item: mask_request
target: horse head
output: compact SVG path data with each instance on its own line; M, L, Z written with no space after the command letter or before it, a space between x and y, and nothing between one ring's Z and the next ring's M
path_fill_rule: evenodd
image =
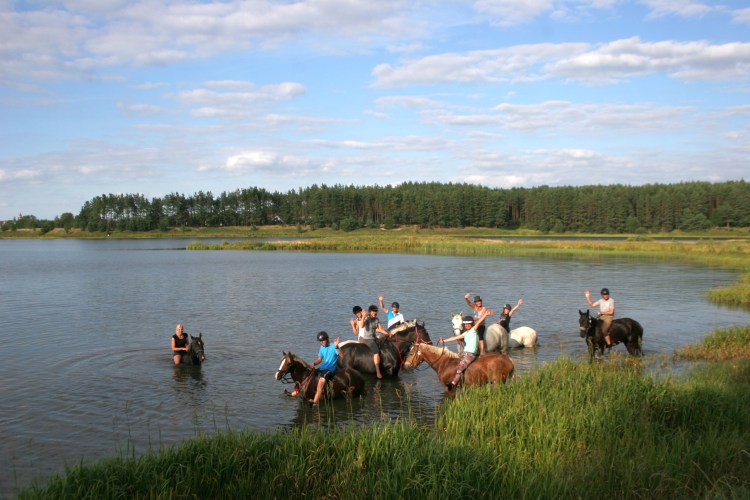
M197 337L191 335L191 340L189 350L189 354L196 360L200 363L204 362L206 358L204 351L204 343L202 339L202 333L199 333L199 336Z
M423 344L417 343L410 351L404 362L404 368L413 369L420 365L423 360L421 349Z
M452 313L451 318L452 327L454 335L461 335L462 331L463 312L459 313Z
M280 364L275 374L275 379L281 381L287 378L291 378L295 369L301 368L305 370L310 370L309 366L298 356L290 352L283 352L283 353L280 359Z
M579 309L579 333L581 338L585 338L592 330L595 326L595 318L591 316L588 309L584 312Z

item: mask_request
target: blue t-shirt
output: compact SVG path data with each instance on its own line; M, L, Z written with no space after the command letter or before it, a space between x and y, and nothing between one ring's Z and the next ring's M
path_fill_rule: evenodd
M327 346L321 346L319 350L318 356L322 358L322 361L319 366L319 370L325 370L335 372L339 355L336 347L331 343Z

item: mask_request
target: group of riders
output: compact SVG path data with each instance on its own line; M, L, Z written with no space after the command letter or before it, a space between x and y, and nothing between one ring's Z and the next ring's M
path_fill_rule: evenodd
M464 298L466 303L473 309L474 314L462 317L462 331L451 337L438 339L439 343L457 341L462 344L463 354L459 363L453 380L446 383L447 390L452 391L457 386L463 373L475 359L485 353L485 344L486 318L495 312L491 309L486 308L481 297L477 295L470 300L471 294L467 293ZM365 311L361 306L354 306L352 311L355 316L350 322L353 334L357 336L358 342L365 344L372 354L377 378L382 379L380 363L380 349L376 341L378 335L391 336L391 329L405 321L398 302L392 302L390 310L384 307L384 297L380 294L379 299L380 309L387 314L387 328L383 327L378 318L379 308L373 304ZM332 343L327 332L322 331L317 334L317 339L320 345L317 358L312 362L312 367L317 369L319 377L315 397L310 403L317 404L322 396L325 383L334 377L338 363L339 357L343 357L338 336ZM599 317L602 321L602 327L607 347L611 347L611 341L608 333L615 313L615 306L607 288L602 288L601 299L592 302L590 291L585 290L585 297L591 307L599 307ZM189 348L189 339L181 324L178 324L172 339L173 362L179 365L181 356L185 354ZM510 333L510 319L517 309L524 303L520 298L515 306L505 304L497 323Z
M380 363L380 349L377 342L378 335L391 336L391 329L405 321L398 302L393 302L390 309L386 309L383 302L384 298L380 294L379 299L380 309L387 314L387 328L383 327L378 318L379 308L373 304L365 311L361 306L354 306L352 311L355 316L350 322L353 334L357 336L359 342L367 345L372 355L377 378L382 379ZM464 300L474 310L474 315L462 317L462 332L446 339L439 338L439 342L460 341L463 347L463 355L453 380L445 385L449 390L453 390L457 385L465 369L480 355L484 353L484 345L485 319L495 312L483 306L482 298L478 295L471 301L471 294L467 293ZM326 331L320 331L317 338L321 345L316 360L312 363L313 367L319 364L319 377L317 391L311 403L317 405L322 395L326 380L334 378L339 356L344 356L339 347L341 338L336 338L332 344ZM515 307L505 303L498 323L509 332L510 318L523 302L520 298Z

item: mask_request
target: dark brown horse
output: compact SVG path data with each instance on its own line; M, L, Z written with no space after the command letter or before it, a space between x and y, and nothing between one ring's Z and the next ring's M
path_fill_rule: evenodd
M630 355L643 356L642 345L643 328L637 321L630 318L619 318L613 320L609 332L610 339L613 347L619 343L623 343ZM581 337L586 339L587 344L590 356L593 357L598 347L601 356L604 354L604 350L606 346L605 336L602 331L602 321L598 318L591 316L589 310L583 311L579 310L579 332Z
M190 335L191 339L187 352L181 356L180 363L181 364L200 366L206 358L204 351L204 344L201 333L200 332L198 337Z
M463 373L459 385L469 386L500 382L503 383L514 374L514 363L508 356L495 352L487 352L476 359ZM461 356L444 347L440 347L419 343L411 351L407 358L404 367L409 368L417 367L423 361L427 362L437 374L442 386L454 379Z
M431 343L430 337L423 324L415 319L400 324L392 328L390 337L382 337L377 340L381 356L381 372L384 377L397 377L414 342ZM373 356L369 349L365 344L352 340L341 343L339 347L344 354L339 360L339 368L352 368L364 374L376 374Z
M318 370L312 368L298 356L292 353L284 352L281 358L279 367L275 375L276 380L287 382L292 382L296 385L291 395L294 396L301 395L305 401L313 400L317 389ZM331 381L327 382L324 388L323 395L324 399L330 399L342 397L356 397L362 395L364 388L364 378L355 370L344 368L339 368Z

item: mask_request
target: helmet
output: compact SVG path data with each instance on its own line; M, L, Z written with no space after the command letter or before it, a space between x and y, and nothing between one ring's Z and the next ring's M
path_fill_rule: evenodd
M329 336L326 331L322 331L318 333L317 337L318 341L327 341L329 340Z
M474 302L477 302L482 301L482 298L478 295L474 297Z
M400 306L398 302L393 302L391 305L392 308L399 308Z
M511 305L506 303L504 306L504 310L505 309L511 310L512 309Z
M608 288L603 288L601 291L601 295L609 295L609 291Z
M470 316L464 316L462 320L463 324L473 324L474 322L474 318Z

